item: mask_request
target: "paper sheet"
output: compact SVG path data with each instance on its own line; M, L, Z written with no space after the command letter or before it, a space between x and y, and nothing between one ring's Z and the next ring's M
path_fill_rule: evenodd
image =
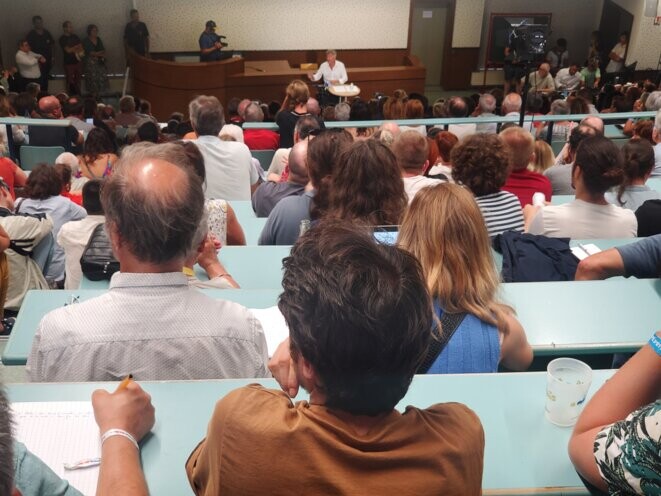
M16 429L15 433L16 439L24 443L29 450L40 458L58 475L84 494L92 496L96 493L96 488L99 471L99 466L73 471L65 471L63 466L64 462L76 462L83 459L100 457L101 452L99 428L95 422L91 402L31 402L29 403L12 403L12 410Z
M269 357L271 357L281 342L289 336L289 331L284 317L277 306L264 309L249 309L261 323L264 330Z
M572 253L580 260L582 260L601 251L599 247L594 244L587 244L583 245L576 246L571 248Z

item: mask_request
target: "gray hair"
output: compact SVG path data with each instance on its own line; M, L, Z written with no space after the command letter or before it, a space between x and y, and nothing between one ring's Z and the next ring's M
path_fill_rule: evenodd
M590 116L586 117L579 123L581 124L589 126L595 129L599 135L604 135L604 124L603 120L599 117L595 115Z
M135 101L132 95L126 95L119 100L119 110L124 113L135 112Z
M249 104L246 108L244 112L244 120L247 122L263 122L264 118L264 113L259 105L253 102Z
M661 91L657 90L649 94L645 103L646 110L651 111L656 111L661 110Z
M654 128L656 129L657 133L661 133L661 110L659 110L656 115L654 123Z
M553 115L568 115L571 113L569 104L563 100L554 100L551 105L550 110Z
M193 237L193 241L190 249L189 257L196 253L200 246L205 240L209 233L208 222L208 213L205 208L197 228Z
M112 176L106 180L101 193L101 201L106 217L106 226L118 233L138 260L155 264L161 264L189 255L195 232L198 228L204 207L204 195L201 182L184 150L180 145L173 143L160 144L143 143L126 147L123 151L121 157L114 166ZM173 186L166 191L152 191L135 179L134 169L147 160L161 160L176 166L183 174L173 174Z
M351 108L349 104L345 102L341 102L336 105L334 109L335 121L349 121Z
M327 49L326 51L326 55L332 55L337 56L337 54L336 50L332 49Z
M4 390L0 386L0 459L4 461L0 466L0 494L7 495L12 494L12 490L14 486L14 476L13 451L12 421L10 404Z
M207 96L203 95L195 98L189 104L189 115L192 127L199 136L212 135L217 137L225 123L224 110L222 105L218 99L214 96Z
M504 99L501 107L503 116L508 113L521 111L522 100L520 95L516 93L509 93Z
M494 96L488 93L480 95L479 101L479 107L483 113L492 113L495 111L497 104L496 100Z

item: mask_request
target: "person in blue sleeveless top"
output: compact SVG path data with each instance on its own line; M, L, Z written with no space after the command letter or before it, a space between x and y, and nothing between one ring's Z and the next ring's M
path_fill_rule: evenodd
M500 363L508 369L520 371L528 368L534 356L522 326L515 317L513 309L497 300L499 277L493 261L487 229L478 205L469 190L454 184L445 183L422 189L415 197L403 219L399 235L399 246L416 256L421 263L428 287L434 300L434 310L439 319L444 312L466 314L454 333L426 373L480 373L497 372Z

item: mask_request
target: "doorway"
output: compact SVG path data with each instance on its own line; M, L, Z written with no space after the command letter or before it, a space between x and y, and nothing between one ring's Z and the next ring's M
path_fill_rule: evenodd
M441 73L446 34L447 21L451 0L412 0L411 39L411 54L419 58L426 69L426 86L439 86L441 82Z
M618 43L619 37L622 32L628 32L630 38L634 17L630 12L616 4L611 0L605 0L602 13L599 29L601 35L604 53L608 55L613 47ZM634 61L626 60L625 64L629 64ZM607 64L608 60L604 60L604 66ZM628 50L630 42L627 47Z

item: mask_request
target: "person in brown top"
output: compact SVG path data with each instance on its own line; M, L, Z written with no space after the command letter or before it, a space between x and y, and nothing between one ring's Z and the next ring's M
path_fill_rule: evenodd
M269 367L285 390L294 397L299 384L309 392L310 400L293 403L286 393L253 385L235 390L218 401L205 438L195 449L185 465L190 483L196 495L257 495L322 494L481 495L484 445L484 433L477 415L465 406L457 403L436 404L426 409L407 407L403 414L394 408L406 394L414 374L426 356L431 337L432 307L418 261L401 249L376 243L370 232L335 221L322 221L301 237L284 263L283 291L278 304L290 329L290 338L279 346Z

